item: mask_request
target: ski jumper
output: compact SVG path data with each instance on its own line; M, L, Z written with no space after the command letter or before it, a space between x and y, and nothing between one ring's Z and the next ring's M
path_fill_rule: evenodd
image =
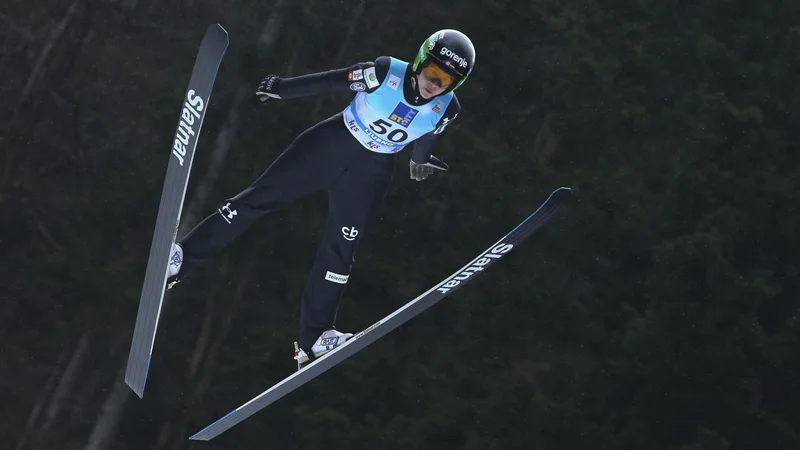
M345 110L311 127L298 136L253 184L235 196L222 201L215 212L207 217L178 242L185 252L182 272L203 261L237 237L261 217L306 195L323 190L328 192L329 209L323 238L314 261L302 298L299 340L299 346L307 351L323 331L334 328L339 305L354 262L356 249L370 220L375 215L385 196L391 180L397 153L413 142L412 159L419 164L428 163L436 136L459 114L459 104L454 94L450 93L425 100L416 95L415 80L409 64L394 58L380 57L374 62L360 63L346 68L281 80L278 91L283 99L335 93L357 92Z

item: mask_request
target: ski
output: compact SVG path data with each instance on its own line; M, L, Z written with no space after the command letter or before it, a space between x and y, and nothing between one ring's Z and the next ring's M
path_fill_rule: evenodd
M291 375L194 435L189 439L207 441L219 435L260 410L303 385L369 345L462 287L483 271L494 264L516 246L520 244L552 218L560 207L572 197L570 188L561 187L552 192L542 205L514 229L459 270L424 293L321 357L316 359L299 371Z
M183 98L178 124L172 144L170 156L156 220L154 236L151 245L125 376L125 383L141 398L143 394L148 372L165 290L169 254L176 237L193 158L201 128L218 70L229 43L227 31L217 23L209 26L200 45L187 90Z

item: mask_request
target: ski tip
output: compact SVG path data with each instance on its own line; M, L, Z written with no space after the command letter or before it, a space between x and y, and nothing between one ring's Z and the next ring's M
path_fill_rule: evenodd
M208 31L219 31L225 34L225 35L227 39L228 33L227 31L221 24L217 23L216 24L212 24L208 26Z
M567 201L572 199L572 189L568 187L559 187L551 193L551 198L561 201Z

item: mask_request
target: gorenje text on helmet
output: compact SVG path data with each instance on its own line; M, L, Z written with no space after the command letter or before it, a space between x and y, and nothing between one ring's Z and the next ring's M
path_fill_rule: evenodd
M440 51L440 55L444 55L450 58L461 66L461 67L466 68L469 63L462 57L450 50L446 47L442 47Z

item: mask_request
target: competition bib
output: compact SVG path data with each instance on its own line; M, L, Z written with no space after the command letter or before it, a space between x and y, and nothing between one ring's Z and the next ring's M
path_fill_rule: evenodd
M452 92L438 97L423 106L413 106L406 102L403 92L403 81L407 66L406 62L391 57L391 65L385 79L373 93L359 92L343 112L344 121L352 135L367 149L381 153L395 153L400 151L409 143L425 134L434 130L444 114L453 96ZM378 85L374 67L362 70L364 82L370 89Z

